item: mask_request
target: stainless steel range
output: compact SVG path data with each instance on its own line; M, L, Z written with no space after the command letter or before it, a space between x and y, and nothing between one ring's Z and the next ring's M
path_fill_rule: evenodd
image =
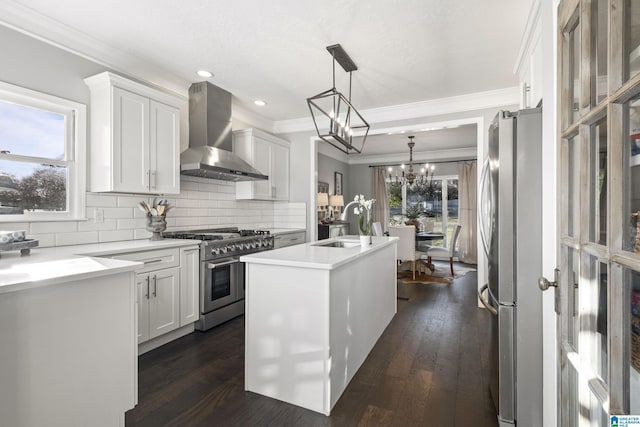
M200 245L200 319L195 325L197 330L207 330L244 313L245 266L238 259L242 255L273 249L274 238L268 231L260 230L239 230L235 227L227 228L170 232L163 233L164 238L194 239L203 241Z

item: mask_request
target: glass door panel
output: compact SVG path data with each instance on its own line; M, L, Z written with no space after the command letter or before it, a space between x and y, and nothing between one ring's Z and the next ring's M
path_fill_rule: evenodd
M572 347L573 351L577 351L579 343L579 277L579 257L577 251L572 248L568 248L568 265L570 268L568 278L568 291L567 289L568 301L568 344Z
M629 147L623 149L623 163L624 179L623 181L625 214L623 218L623 234L623 249L636 253L640 253L640 221L640 174L640 97L636 97L629 102L626 107L626 117L629 135Z
M566 63L568 80L566 83L569 95L567 104L565 106L568 110L569 125L576 122L580 115L580 54L580 34L581 28L579 20L572 29L567 32L565 36L568 43L568 63Z
M567 140L568 148L568 167L567 165L568 173L568 202L568 235L571 236L578 237L580 233L579 227L580 205L580 171L579 167L580 163L578 140L579 140L576 136Z
M594 104L599 103L607 97L608 89L608 62L608 0L594 0L592 4L593 9L592 12L593 56L594 57L592 75L593 82L591 86L593 91L592 98Z
M591 178L590 205L591 212L590 231L590 241L603 245L607 245L607 195L608 183L607 162L608 158L607 145L607 120L606 116L591 127L591 142L590 146L591 156L590 174Z
M627 268L623 268L623 276L626 283L630 290L628 299L630 312L628 325L625 328L628 332L624 334L629 338L629 356L628 360L629 368L629 390L630 414L640 414L640 273Z
M568 413L567 415L568 427L578 427L580 424L580 410L581 406L579 400L579 377L577 372L571 363L568 363L568 389L566 395L568 398Z
M628 75L630 79L640 72L640 3L636 0L627 0L625 5L626 13L624 14L626 19L626 31L625 31L629 69Z
M607 294L608 283L607 264L600 261L594 256L588 256L589 274L589 288L582 297L586 299L582 304L585 321L585 336L586 340L585 344L589 346L588 356L586 352L581 352L583 357L587 356L590 362L591 370L606 383L608 380L608 360L607 329L608 325L607 308L608 301Z
M594 394L590 393L589 411L590 413L588 427L610 427L608 413L603 409L602 404Z

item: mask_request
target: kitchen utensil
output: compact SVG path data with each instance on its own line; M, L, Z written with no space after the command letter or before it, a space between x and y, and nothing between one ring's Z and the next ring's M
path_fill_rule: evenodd
M159 204L156 209L158 214L158 215L162 216L165 210L165 206L161 204Z
M152 207L150 210L150 214L153 216L158 216L158 211L154 208Z

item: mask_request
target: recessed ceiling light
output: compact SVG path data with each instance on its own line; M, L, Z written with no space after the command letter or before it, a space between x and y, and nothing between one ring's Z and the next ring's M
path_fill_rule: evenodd
M210 72L206 70L201 70L197 71L197 73L200 77L206 78L210 78L213 77L213 73Z
M254 103L255 105L260 106L266 106L267 104L267 102L263 100L255 100Z

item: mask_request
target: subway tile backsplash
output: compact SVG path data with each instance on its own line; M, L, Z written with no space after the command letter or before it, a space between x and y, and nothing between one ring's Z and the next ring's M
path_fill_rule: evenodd
M306 228L306 203L235 200L235 183L231 182L184 176L181 176L181 191L180 195L158 196L158 200L163 198L167 199L172 208L167 215L167 230L177 230L197 227L202 228L234 226L250 229L267 228ZM152 234L145 230L144 213L138 209L139 202L144 200L151 204L154 198L147 195L138 195L87 193L86 202L87 221L3 223L2 229L22 229L27 230L28 237L38 239L41 247L59 246L149 238ZM96 209L102 213L102 219L96 222Z

